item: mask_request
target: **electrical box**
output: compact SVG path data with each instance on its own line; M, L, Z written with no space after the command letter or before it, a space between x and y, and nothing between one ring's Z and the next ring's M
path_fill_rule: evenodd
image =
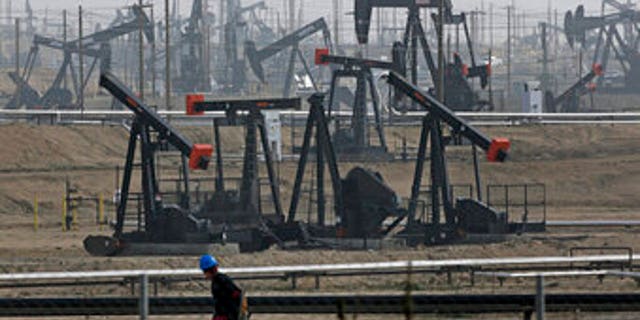
M282 141L281 128L280 111L262 111L264 117L265 125L267 133L267 139L272 152L273 157L275 161L282 161Z
M521 93L522 95L522 111L525 113L542 113L543 107L543 94L540 88L540 81L530 81L523 84Z

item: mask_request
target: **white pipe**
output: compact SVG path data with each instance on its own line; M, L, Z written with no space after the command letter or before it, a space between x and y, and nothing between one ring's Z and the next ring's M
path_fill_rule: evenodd
M279 266L250 267L240 268L221 268L220 271L231 275L246 274L256 275L261 274L313 273L321 272L325 273L345 271L386 271L407 269L410 265L413 270L419 269L492 266L501 265L527 265L585 263L602 262L629 262L629 255L588 255L590 256L567 257L558 256L552 257L523 257L501 258L471 259L427 260L339 264ZM93 278L132 277L137 277L145 274L152 277L165 276L199 276L202 272L198 269L165 269L163 270L126 270L104 271L66 272L11 273L7 274L0 274L0 281L17 280L68 279Z

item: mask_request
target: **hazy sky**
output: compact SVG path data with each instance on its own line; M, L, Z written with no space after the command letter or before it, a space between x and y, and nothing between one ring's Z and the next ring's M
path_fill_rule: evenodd
M588 10L594 10L599 9L601 0L540 0L536 1L526 0L515 0L515 5L520 8L539 11L546 10L548 2L552 3L552 7L557 7L559 11L563 12L570 8L573 9L580 3L585 4ZM32 7L38 10L43 10L47 8L54 11L64 9L75 9L80 2L79 0L30 0ZM480 8L482 1L488 10L489 3L494 3L495 8L506 6L512 0L453 0L454 7L458 10L470 10L476 8ZM83 7L88 9L95 8L104 8L124 6L138 1L91 0L82 0ZM311 14L311 11L317 12L322 11L330 12L332 0L302 0L309 9L307 15ZM11 1L13 9L22 10L24 7L25 0L0 0L2 7L6 7L6 2ZM189 0L179 0L180 6L185 14L187 12L192 2ZM283 0L266 0L267 4L274 7L281 8ZM343 6L348 7L353 5L353 1L348 1L340 0ZM162 6L165 0L150 0L158 6ZM256 0L243 0L243 3L249 3L256 2ZM215 5L221 0L208 0ZM295 0L298 4L300 0Z
M549 5L558 12L558 24L562 26L564 14L567 10L574 10L578 4L584 4L588 13L600 13L600 5L602 0L486 0L453 0L454 12L482 9L484 3L484 11L488 12L491 4L493 4L495 34L495 38L504 38L506 27L506 13L505 6L514 2L517 14L526 13L525 25L527 34L536 27L539 21L547 20L547 9ZM89 13L86 18L89 23L112 21L114 9L124 7L138 2L138 0L81 0L84 10ZM36 13L37 17L42 18L47 8L49 22L61 17L60 12L64 9L68 9L70 19L74 22L79 0L29 0ZM304 2L303 22L307 23L319 17L325 17L331 25L332 18L332 0L295 0L297 5ZM11 1L13 16L24 16L25 0L0 0L0 17L7 17L6 13L7 3ZM355 41L352 27L353 23L352 16L344 16L341 20L341 38L346 42ZM153 3L156 10L156 20L163 15L165 0L142 0L146 3ZM189 15L192 0L178 0L182 17ZM288 3L289 0L264 0L268 6L282 12L284 3ZM340 0L340 5L343 13L353 10L354 0ZM227 0L208 0L215 13L221 1ZM241 0L243 5L254 3L260 0ZM483 24L489 26L488 18ZM624 3L628 0L618 0ZM172 3L177 0L169 0Z

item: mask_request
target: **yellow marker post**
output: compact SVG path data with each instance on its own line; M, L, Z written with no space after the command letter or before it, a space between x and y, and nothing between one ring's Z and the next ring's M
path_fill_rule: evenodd
M38 224L39 226L38 219L38 200L37 196L38 195L34 196L34 204L33 208L34 218L34 231L38 231Z

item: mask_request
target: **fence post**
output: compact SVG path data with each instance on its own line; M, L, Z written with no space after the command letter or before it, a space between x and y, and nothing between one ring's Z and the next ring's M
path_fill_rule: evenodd
M148 274L142 274L139 279L140 291L139 308L139 312L140 320L147 320L149 312L149 306L148 283Z
M98 225L99 223L99 230L102 231L105 220L104 219L104 200L103 195L101 192L99 195L98 205L99 217Z
M74 230L78 230L79 228L77 218L77 209L78 205L77 200L73 200L71 201L72 207L72 220L71 229Z
M38 231L38 227L39 223L38 218L38 209L39 211L38 204L38 198L36 194L34 197L33 213L34 215L34 231Z
M63 196L62 203L62 231L68 231L66 227L67 203L66 198L67 197Z
M405 288L405 304L403 308L404 310L405 320L409 320L413 319L413 313L412 288L413 285L412 280L412 262L413 261L409 260L407 266L407 280Z
M545 303L544 280L544 275L538 275L536 279L536 297L535 304L536 310L536 320L545 320Z

